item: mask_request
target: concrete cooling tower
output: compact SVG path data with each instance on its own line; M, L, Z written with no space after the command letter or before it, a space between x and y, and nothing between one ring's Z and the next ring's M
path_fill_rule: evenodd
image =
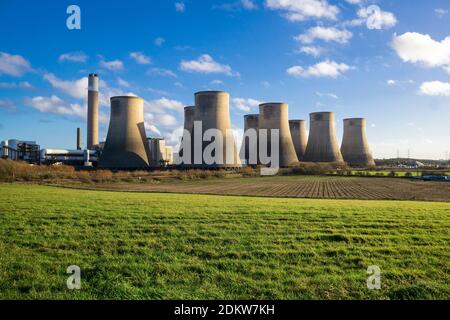
M183 135L179 153L179 156L182 157L184 153L183 150L187 148L191 150L191 158L190 163L186 163L185 165L191 165L193 162L193 144L194 140L193 131L194 121L195 111L195 107L193 106L188 106L184 108L184 130L186 130L190 135L190 144L189 141L185 138L186 134L183 130Z
M293 163L298 162L297 155L294 146L289 126L288 115L288 104L284 103L264 103L259 106L260 111L259 122L259 129L274 129L279 129L279 163L280 167L286 167ZM268 150L269 154L271 154L270 148L271 144L270 137L271 137L270 130L267 131Z
M303 161L308 162L329 162L344 163L343 158L339 148L336 136L335 123L335 116L333 112L319 112L310 114L310 129L308 141Z
M259 114L250 114L244 116L244 135L249 129L253 129L256 133L256 138L251 140L248 136L244 136L244 140L242 145L244 154L244 158L246 162L246 164L251 165L258 165L258 140L259 118Z
M307 139L306 122L305 120L290 120L289 123L292 138L297 156L299 161L302 161L303 158L306 150L307 143L308 137Z
M362 167L376 166L372 155L370 149L366 133L366 119L362 118L353 118L351 119L344 119L344 132L342 144L341 148L341 152L345 161L351 166Z
M227 92L219 91L205 91L195 93L195 113L194 120L202 122L202 137L208 129L217 129L222 133L223 141L223 148L221 155L219 151L215 156L223 163L216 163L207 166L210 167L222 168L227 167L240 167L241 165L233 135L232 136L229 106L229 100L230 96ZM202 146L202 154L200 159L195 159L195 165L205 166L206 164L203 158L203 152L208 145L213 142L205 141ZM229 136L227 141L233 145L227 146L226 135L228 130ZM229 153L227 155L227 149L230 149ZM197 163L197 160L201 160L201 163ZM196 140L200 138L195 137Z
M99 79L97 74L89 74L88 81L88 104L87 127L87 149L92 150L94 146L98 145L98 134L99 100Z
M132 169L145 168L149 166L150 153L148 146L144 123L144 104L141 98L129 96L111 97L111 111L110 122L107 137L104 148L99 161L99 167L104 168L115 168Z

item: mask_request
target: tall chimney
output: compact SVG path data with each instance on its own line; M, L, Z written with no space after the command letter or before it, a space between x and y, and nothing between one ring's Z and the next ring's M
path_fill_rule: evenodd
M95 145L98 145L98 126L99 104L98 96L99 86L99 79L97 74L89 74L88 87L88 104L87 127L87 149L92 150Z
M81 150L82 149L81 144L82 139L81 134L81 128L77 128L77 142L76 146L77 150Z

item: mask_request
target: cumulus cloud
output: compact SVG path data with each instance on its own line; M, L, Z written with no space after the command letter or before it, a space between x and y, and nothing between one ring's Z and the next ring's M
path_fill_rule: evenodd
M153 68L146 73L151 74L164 77L170 77L177 78L177 75L172 71L168 69L160 68Z
M373 28L378 30L391 28L397 24L397 19L393 13L381 10L379 6L373 5L365 8L359 9L357 14L359 18L366 22L367 27L372 30Z
M262 102L255 99L247 98L236 98L232 99L232 105L237 109L243 112L250 112L252 108L255 108L259 106Z
M420 93L424 95L435 96L443 96L447 97L450 96L450 83L438 81L433 81L429 82L425 82L421 85L420 89Z
M219 73L228 75L229 76L238 76L239 74L233 70L229 65L221 64L215 61L211 56L207 54L203 54L196 60L185 61L185 60L181 61L180 66L181 70L189 72L193 72L207 74Z
M15 82L0 82L0 89L32 89L34 88L29 82L25 81L17 83Z
M4 74L10 76L19 77L32 70L30 62L23 57L19 55L15 55L3 52L0 52L0 75Z
M426 35L414 32L408 32L398 36L394 35L391 45L399 57L405 62L416 64L421 64L427 67L441 67L449 73L450 73L450 36L441 41L434 41L427 33Z
M80 51L76 51L78 52L74 52L62 54L59 57L59 62L69 61L70 62L86 62L88 58L88 56L84 53Z
M323 48L318 47L314 46L302 46L298 51L299 53L303 53L314 57L319 57L323 52Z
M48 81L52 86L54 88L74 98L81 99L86 99L87 95L88 80L87 76L77 80L64 80L60 79L53 74L49 73L44 75L44 80Z
M313 42L317 39L322 40L326 42L335 42L343 44L348 42L352 37L352 33L347 30L340 30L336 28L332 27L327 27L317 26L310 29L306 33L296 36L295 40L305 44L309 44Z
M184 12L186 8L184 3L180 2L176 2L175 5L175 10L178 12L182 13Z
M120 71L124 69L124 65L122 61L118 60L107 61L103 60L101 61L100 62L100 67L108 70L116 72L116 71Z
M304 78L313 77L325 77L336 78L352 68L348 65L343 63L339 63L329 60L324 61L309 67L305 68L301 66L294 66L288 69L287 68L287 73L292 76L297 77L306 77Z
M183 112L184 108L184 106L181 102L163 97L164 98L156 99L158 100L145 101L144 105L146 112L151 113L164 113L168 111L170 111Z
M304 21L310 19L322 19L337 20L337 16L340 11L338 7L330 4L325 0L266 0L265 3L266 7L273 10L279 10L283 12L283 16L290 21L294 22L299 21Z
M145 55L141 52L131 52L129 55L135 62L139 64L146 65L151 64L152 62L151 58Z
M80 118L86 118L87 111L86 106L82 107L81 105L77 104L68 104L56 95L52 95L51 97L44 97L40 96L32 98L26 98L24 102L26 106L31 107L41 112L46 113L51 113L63 115L68 116L76 116Z

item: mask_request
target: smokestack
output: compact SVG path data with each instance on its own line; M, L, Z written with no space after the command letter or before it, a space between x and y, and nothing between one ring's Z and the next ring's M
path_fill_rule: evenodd
M289 123L292 138L297 156L300 162L303 158L306 150L307 142L306 121L304 120L290 120Z
M179 156L182 157L183 155L183 150L186 149L190 149L191 151L191 159L190 164L186 164L188 165L192 165L193 163L193 147L194 143L193 128L194 124L195 108L194 106L188 106L184 108L184 130L188 130L186 131L189 132L190 136L190 145L188 142L185 137L185 133L183 131L183 135L179 153Z
M121 168L128 169L147 168L149 165L150 154L145 130L144 119L144 103L142 98L131 96L111 97L111 111L110 122L107 137L99 163L99 167L104 168Z
M77 128L77 142L76 146L77 150L81 150L82 149L81 144L82 139L81 132L81 128Z
M99 79L97 74L89 74L88 83L88 110L87 123L87 149L92 150L95 145L98 145L98 125L99 103L98 97L99 91Z
M280 167L286 167L293 163L298 162L298 159L295 150L289 126L288 115L288 104L284 103L264 103L259 106L260 113L259 120L259 129L279 129L279 163ZM270 140L271 134L270 130L267 131L268 150L270 150L271 142Z
M344 132L341 150L344 159L350 166L365 167L376 166L372 155L370 149L366 133L366 119L362 118L353 118L351 119L344 119Z
M343 158L339 148L336 136L335 123L335 116L333 112L319 112L310 114L310 131L307 146L303 160L307 162L332 162L343 163Z
M247 164L252 165L256 165L259 163L258 156L258 145L259 141L258 137L259 133L259 114L250 114L244 116L244 139L242 146L245 146L244 153L244 158ZM255 142L255 140L250 140L245 134L250 128L256 131L257 138ZM254 155L251 160L250 155Z
M224 164L217 163L207 166L214 167L240 167L241 165L236 146L232 134L229 107L229 100L230 96L227 92L219 91L205 91L195 93L195 121L202 121L202 137L208 129L216 129L221 132L223 139L223 152L216 155L217 160ZM203 142L202 153L211 142L205 141L207 142ZM227 130L229 135L228 140L232 145L227 147ZM202 155L202 165L206 164ZM227 158L231 159L233 163L228 163ZM227 149L230 149L231 154L227 154Z

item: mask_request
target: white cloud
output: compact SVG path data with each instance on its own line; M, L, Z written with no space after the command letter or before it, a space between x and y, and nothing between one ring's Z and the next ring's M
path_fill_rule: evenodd
M302 46L298 51L298 52L315 57L319 57L323 52L323 49L319 47L313 46Z
M68 104L66 103L56 95L52 95L51 97L44 97L40 96L32 98L25 98L25 105L33 108L45 113L52 113L69 116L76 116L82 118L86 118L87 112L86 106L82 107L81 105L77 104Z
M43 75L44 80L48 81L52 86L54 88L74 98L81 99L86 99L87 95L88 80L87 76L77 80L62 80L58 78L54 75L50 73Z
M229 65L221 64L215 61L211 56L207 54L202 54L197 60L185 61L183 60L180 65L181 70L189 72L204 73L202 74L220 73L225 74L231 76L238 76L239 74L233 71Z
M352 68L346 64L342 63L338 63L330 60L325 61L321 62L307 68L306 69L300 66L294 66L288 69L287 68L287 73L292 76L297 77L327 77L336 78Z
M255 108L259 106L262 102L255 99L247 98L236 98L232 99L233 106L237 109L243 112L250 112L252 108Z
M119 77L118 79L117 77L117 81L118 85L124 87L129 88L130 86L129 82Z
M159 47L160 47L164 44L165 40L164 38L160 37L159 37L154 40L154 44Z
M441 18L448 14L449 11L445 9L439 8L438 8L434 10L435 13L438 18Z
M354 5L361 4L362 0L346 0L346 2L347 2Z
M347 30L340 30L333 27L325 27L317 26L310 29L306 33L296 36L295 40L305 44L309 44L313 42L317 39L322 40L326 42L330 42L332 41L343 44L348 42L352 37L352 33Z
M84 53L80 51L76 52L74 52L62 54L59 57L59 62L69 61L70 62L86 62L88 58L88 56Z
M357 14L360 19L364 19L368 28L372 30L373 28L378 30L391 28L397 24L397 20L394 14L390 12L383 11L379 7L375 5L368 6L370 7L360 9Z
M430 82L425 82L421 85L420 89L420 93L424 95L435 96L446 96L446 97L450 96L450 83L443 82L439 81L432 81Z
M132 59L134 59L136 63L140 64L145 65L151 64L152 62L151 58L145 55L141 52L132 52L129 54Z
M391 86L393 86L397 84L397 81L395 80L387 80L387 84Z
M0 82L0 89L32 89L34 88L29 82L25 81L17 83L15 82Z
M265 3L266 7L273 10L280 10L284 12L284 16L290 21L304 21L310 19L322 19L337 20L337 16L340 11L338 7L330 4L325 0L266 0Z
M177 12L181 12L181 13L185 11L185 4L181 2L177 2L176 4L175 2L175 8Z
M172 127L177 125L177 119L173 116L169 114L159 114L161 115L156 115L154 120L156 125L161 125L167 127Z
M14 55L4 52L0 52L0 75L4 74L16 77L19 77L32 70L30 62L23 57L19 55Z
M112 71L120 71L124 69L124 66L122 61L118 60L106 61L102 60L101 62L100 60L100 67Z
M153 68L147 72L149 73L147 74L152 74L164 77L170 77L177 78L177 75L172 71L168 69L158 68Z
M429 67L442 67L450 74L450 36L439 42L432 39L428 34L424 35L419 33L412 32L408 32L398 36L395 33L391 44L396 53L404 62L417 63Z
M16 109L16 105L15 104L12 100L6 99L0 99L0 109L4 109L12 111Z
M164 113L168 111L172 111L183 112L184 110L184 104L176 100L174 100L168 99L164 97L159 99L150 101L145 101L144 105L146 112L151 113Z

